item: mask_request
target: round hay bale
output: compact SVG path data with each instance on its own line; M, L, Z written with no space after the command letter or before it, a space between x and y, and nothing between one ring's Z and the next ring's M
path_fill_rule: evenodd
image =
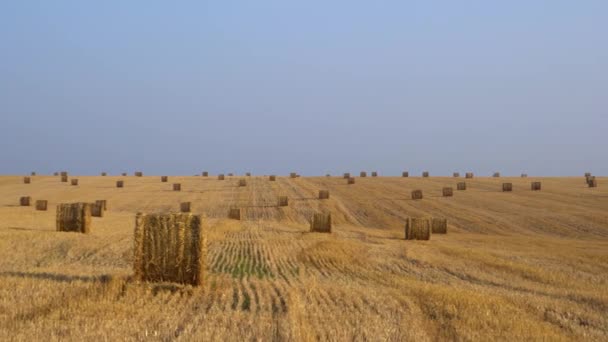
M409 172L407 171L403 171L402 173L402 177L406 178L409 177Z
M372 177L377 177L378 175L379 174L375 171L374 170L371 174Z
M31 202L31 197L29 196L24 196L20 198L20 205L23 206L30 206Z
M124 181L122 180L118 180L116 183L116 187L119 188L123 188L124 186Z
M350 178L350 173L344 173L343 176L344 179L346 179Z
M414 200L418 200L423 199L423 194L422 190L413 190L411 193L411 198Z
M405 224L405 240L429 240L431 236L431 220L428 218L407 218Z
M79 182L78 183L78 179L71 179L71 185L73 186L77 186Z
M269 177L269 181L276 181L276 175L270 175Z
M219 174L218 176L218 180L224 180L225 178L224 174Z
M360 177L363 177L361 178L366 177L367 177L367 173L365 171L361 171L360 173Z
M460 182L458 183L457 184L457 190L466 190L467 186L466 187L466 182Z
M37 200L35 203L36 210L41 211L46 211L48 206L48 201L46 200Z
M245 187L247 184L246 179L239 179L238 184L239 187Z
M512 183L503 183L502 186L502 191L505 192L510 192L512 191L513 187Z
M202 177L208 177L208 172L207 171L203 171L202 173Z
M288 197L286 196L279 196L278 199L278 206L280 207L284 207L288 206Z
M454 178L459 178L460 176L459 172L454 172L453 175Z
M161 182L168 182L168 176L161 176Z
M173 191L181 191L181 184L179 183L174 183L173 186Z
M183 202L181 203L180 204L180 211L183 213L187 213L191 211L191 202Z
M329 199L330 193L329 195L329 190L319 190L318 197L320 199Z
M23 183L26 184L30 184L31 182L31 178L26 176L26 177L23 178Z
M471 172L467 172L465 175L465 178L470 179L472 179L474 176L475 175Z
M355 184L355 178L353 177L351 177L347 179L347 184L350 185Z
M535 182L532 182L531 185L531 190L534 191L540 191L541 189L541 182L537 182L539 181Z
M428 171L424 171L422 174L423 178L427 178L429 177L429 173Z
M442 193L443 197L452 197L453 195L453 188L451 187L445 187L442 189Z

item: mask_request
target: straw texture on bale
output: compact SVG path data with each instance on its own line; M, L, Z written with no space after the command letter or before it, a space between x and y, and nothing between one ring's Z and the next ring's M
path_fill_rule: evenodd
M30 206L31 201L31 197L29 196L24 196L20 198L20 205L23 206Z
M347 179L347 184L355 184L355 178L353 177L351 177Z
M504 192L508 192L512 191L513 187L512 183L503 183L502 186L502 191Z
M331 233L332 226L331 217L331 213L314 213L311 219L310 232L318 232Z
M474 177L474 174L472 172L468 172L465 174L465 178L470 179Z
M447 234L447 219L445 218L431 218L431 228L432 234Z
M124 181L120 180L116 182L116 187L119 188L123 188L124 186Z
M453 195L453 188L451 187L445 187L442 189L442 193L443 197L452 197Z
M141 177L143 176L143 172L138 171L134 173L136 177Z
M321 199L329 199L330 193L329 195L329 190L319 190L318 198Z
M290 178L297 178L297 173L293 172L291 173L290 174Z
M344 179L346 179L350 178L350 173L344 173L343 176Z
M94 217L103 217L104 215L103 203L96 202L91 204L91 216Z
M225 178L224 174L219 174L218 176L218 180L224 180Z
M191 202L183 202L181 203L180 204L180 211L183 213L187 213L191 211Z
M68 176L66 175L62 175L61 178L61 182L68 182Z
M37 200L35 203L36 210L41 211L46 211L48 206L48 201L46 200Z
M24 184L30 184L31 182L31 178L26 176L23 180Z
M429 173L430 172L426 171L422 173L422 176L426 178L427 177L429 177Z
M239 187L243 187L247 185L246 179L239 179L238 185Z
M367 173L365 171L361 171L363 172L360 172L360 177L367 177Z
M269 177L269 181L276 181L276 176L274 175L270 175Z
M411 197L414 201L415 200L423 199L423 194L422 190L413 190L411 193Z
M288 206L288 197L286 196L279 196L278 199L278 205L279 207L283 207Z
M230 208L229 211L228 216L230 219L239 220L241 219L241 209L239 208Z
M202 177L208 177L208 172L207 171L203 171L202 173Z
M461 176L460 175L459 172L454 172L453 175L453 177L457 178Z
M541 182L532 182L531 185L531 190L536 191L542 190L541 189Z
M173 191L181 191L181 184L179 183L174 183L173 186Z
M58 204L56 212L56 230L63 232L78 232L86 234L90 233L91 227L91 203L69 203L67 204Z
M78 179L71 179L71 185L73 186L77 186L78 184Z
M498 178L496 177L500 177L500 173L499 172L495 172L493 175L493 177Z
M375 171L374 170L371 174L372 177L377 177L378 175L379 174Z
M405 171L403 172L402 173L402 177L409 177L409 172Z
M431 223L429 218L407 218L405 224L405 240L429 240L431 235Z
M205 271L206 249L206 243L201 216L187 213L157 214L146 214L138 213L136 217L134 237L134 277L137 281L160 282L171 282L199 286L203 284Z
M465 182L461 182L457 183L457 190L466 190L467 187Z
M168 182L168 176L161 176L161 182Z

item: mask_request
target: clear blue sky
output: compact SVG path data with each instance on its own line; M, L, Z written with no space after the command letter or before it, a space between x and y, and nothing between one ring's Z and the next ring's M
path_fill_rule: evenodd
M378 170L381 174L418 173L425 169L436 175L470 171L483 176L499 170L504 174L557 175L608 174L608 0L572 1L222 1L23 1L3 1L0 5L0 174L63 171L85 174L131 172L138 169L150 174L193 174L201 171L267 174L297 171L304 175Z

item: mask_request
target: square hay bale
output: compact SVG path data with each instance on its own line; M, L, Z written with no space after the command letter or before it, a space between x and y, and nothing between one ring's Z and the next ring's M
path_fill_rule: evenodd
M475 175L471 172L467 172L465 175L465 178L470 179L472 179L474 176Z
M183 202L181 203L180 204L180 211L183 213L187 213L191 211L191 202Z
M38 200L35 202L35 206L36 210L41 211L46 211L48 206L48 201L46 200Z
M20 206L30 206L31 201L31 197L29 196L24 196L20 198Z
M424 178L428 178L429 177L429 173L428 171L424 171L422 174L422 175Z
M278 206L280 207L284 207L288 206L288 197L286 196L279 196L278 199Z
M442 189L442 193L443 197L452 197L453 195L453 188L451 187L445 187Z
M219 174L218 176L218 180L224 180L225 178L224 174Z
M208 177L208 172L207 171L203 171L202 173L202 177Z
M497 178L500 177L500 173L499 172L495 172L493 175L493 177Z
M344 173L343 176L344 179L346 179L350 178L350 173Z
M587 182L588 187L593 188L597 187L597 181L595 177L596 176L591 176Z
M23 178L23 183L26 184L30 184L31 182L31 178L26 176L26 177Z
M314 213L311 219L310 232L316 232L331 233L332 225L331 217L331 213Z
M168 182L168 176L161 176L161 182Z
M247 183L246 179L239 179L238 184L239 187L244 187L248 184Z
M107 200L96 200L95 203L99 205L101 205L102 208L105 212L107 209Z
M503 183L502 186L502 191L505 192L510 192L512 191L513 187L512 183Z
M179 183L174 183L173 186L173 191L181 191L181 184Z
M460 176L459 172L454 172L453 175L454 178L459 178Z
M372 177L377 177L378 175L379 174L375 171L374 170L371 174Z
M72 203L64 204L66 203L57 205L56 218L56 230L62 232L78 232L86 234L90 233L91 227L91 203Z
M413 190L411 193L411 198L414 200L418 200L423 199L423 194L422 190Z
M206 255L206 241L201 216L188 213L154 214L137 213L135 222L134 241L134 277L136 281L159 282L171 282L196 286L202 285L204 279Z
M409 177L409 172L405 171L403 172L402 173L402 177Z
M77 186L78 184L78 179L71 179L71 185L73 186Z
M276 181L276 175L270 175L269 177L269 181Z
M143 176L143 172L137 171L133 174L137 177L141 177Z
M407 218L405 224L405 240L429 240L431 235L431 223L429 218Z
M529 176L527 174L523 173L521 174L521 178L526 178Z
M290 178L297 178L297 173L293 172L291 173L290 174Z
M236 220L241 220L241 209L239 208L231 208L229 209L228 218Z
M432 234L447 234L447 219L445 218L431 218L431 230Z
M107 176L107 173L105 172L101 172L101 176Z
M63 178L64 176L66 177L68 176L68 172L66 171L61 171L60 174Z
M531 190L534 191L540 191L541 189L541 182L532 182L531 185Z
M353 177L351 177L347 179L347 183L348 185L355 184L355 178Z
M124 186L124 181L122 180L118 180L116 183L116 187L119 188L123 188Z
M466 182L460 182L458 183L457 184L457 190L466 190L467 186L466 187Z
M62 175L61 178L61 182L68 182L68 176L66 175Z
M319 190L318 197L320 199L329 199L330 193L329 195L329 190Z
M96 201L95 203L91 203L91 210L90 208L91 216L94 217L103 217L104 215L104 213L103 204Z
M367 177L367 173L365 171L361 171L360 173L360 177L363 177L361 178L366 177Z

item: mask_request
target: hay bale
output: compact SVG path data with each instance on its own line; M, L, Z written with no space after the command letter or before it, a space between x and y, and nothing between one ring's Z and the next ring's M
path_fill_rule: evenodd
M218 176L218 180L224 180L225 178L224 174L219 174Z
M23 178L23 183L26 184L30 184L31 182L31 178L26 176L26 177Z
M137 177L141 177L143 176L143 172L137 171L133 174Z
M107 200L97 200L94 202L98 205L101 205L102 208L105 212L107 209Z
M33 173L32 171L30 175L32 176L36 176L36 172L33 171Z
M202 173L202 177L208 177L208 172L207 171L203 171Z
M60 232L78 232L86 234L90 233L91 227L91 203L72 203L64 204L66 203L57 205L56 218L56 230Z
M180 204L180 211L183 213L187 213L191 211L191 202L183 202L181 203Z
M596 176L590 176L587 182L588 187L593 188L597 187L597 181L595 177Z
M471 172L467 172L465 175L465 178L470 179L472 179L474 176L475 175Z
M122 180L118 180L116 183L116 187L119 188L123 188L124 186L124 181Z
M168 176L161 176L161 182L168 182Z
M46 200L38 200L35 202L35 206L36 210L41 211L46 211L48 206L48 201Z
M347 179L347 183L348 185L355 184L355 178L353 177L351 177Z
M96 201L95 203L91 203L90 212L91 212L91 216L96 217L103 217L105 211L102 203Z
M453 188L451 187L445 187L442 189L442 193L443 197L452 197L453 195Z
M270 175L269 177L269 181L276 181L276 175Z
M428 178L429 177L429 173L428 171L424 171L422 174L422 175L424 178Z
M205 271L206 251L206 241L201 216L188 213L156 214L146 214L138 213L135 220L134 241L134 277L136 281L161 282L171 282L199 286L203 284Z
M453 175L454 178L459 178L460 176L459 172L454 172Z
M278 206L280 207L284 207L288 206L288 197L286 196L279 196L278 199Z
M124 177L128 176L127 175L127 174L128 173L124 172L120 174Z
M589 172L587 172L583 175L587 178L590 177L592 174Z
M466 182L460 182L458 183L457 184L457 190L466 190L467 186L466 187Z
M179 183L174 183L173 186L173 191L181 191L181 184Z
M346 179L350 178L350 173L344 173L343 176L344 179Z
M331 177L331 175L329 174L324 175L327 177Z
M431 223L429 218L407 218L405 224L405 240L429 240L431 235Z
M500 173L499 172L495 172L493 175L494 178L496 178L500 177Z
M20 206L30 206L31 201L31 197L29 196L22 196L24 197L20 197Z
M367 177L367 173L365 171L361 171L360 173L360 177Z
M422 190L413 190L411 193L411 197L414 201L415 200L423 199L423 194Z
M502 191L505 192L511 192L513 187L512 183L503 183L502 186Z
M402 177L409 177L409 172L405 171L403 172L402 173Z
M234 174L232 173L228 173L229 178L230 177L234 176Z
M297 173L293 172L290 173L290 178L297 178Z
M62 175L61 178L61 182L68 182L68 176L66 175Z
M236 220L240 220L241 218L241 209L239 208L231 208L229 209L228 218Z
M447 219L445 218L431 218L431 230L432 234L447 234Z
M101 176L107 176L107 173L105 172L101 172Z
M63 178L64 176L66 177L68 176L68 172L66 171L61 171L60 174Z
M77 186L78 184L78 179L71 179L71 185L73 186Z
M372 177L377 177L378 175L379 174L375 171L374 170L371 174Z
M314 213L311 219L310 228L310 232L316 232L331 233L332 225L331 217L331 213L328 212L324 213Z
M238 184L239 187L245 187L247 184L246 179L239 179Z
M527 174L523 173L521 174L521 178L526 178L529 176Z
M532 182L531 185L531 190L534 191L540 191L541 189L541 182Z
M250 172L246 172L246 176L249 177L251 176L251 173Z
M53 175L55 176L59 176L59 172L54 172Z

